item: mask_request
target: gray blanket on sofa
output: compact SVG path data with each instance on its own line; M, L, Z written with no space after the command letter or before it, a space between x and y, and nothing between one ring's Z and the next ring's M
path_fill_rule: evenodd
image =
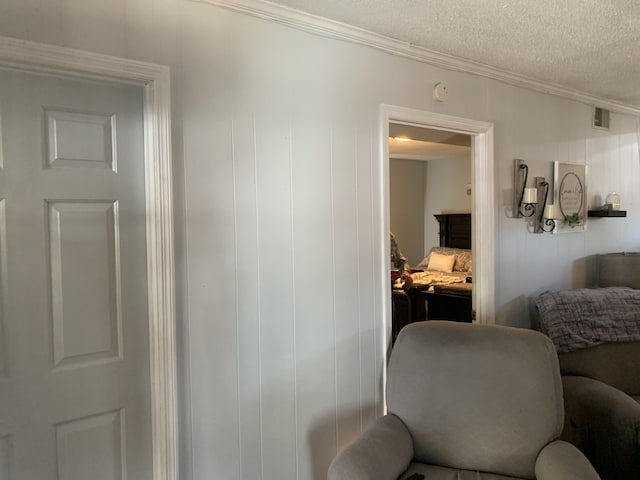
M546 291L535 298L535 303L540 314L540 321L543 332L549 336L559 352L568 352L605 343L640 340L640 290L623 287L610 287L595 289L583 289L556 291Z

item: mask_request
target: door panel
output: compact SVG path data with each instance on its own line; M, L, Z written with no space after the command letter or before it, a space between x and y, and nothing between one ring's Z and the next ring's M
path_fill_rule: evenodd
M123 434L124 414L122 410L118 410L71 421L56 426L57 454L57 461L60 480L117 480L125 477L124 464L124 450L125 444Z
M152 479L144 186L142 89L0 70L0 203L0 375L0 479L60 480L93 479Z
M51 283L52 287L52 306L54 366L58 368L73 365L79 367L102 360L121 360L121 325L119 272L121 267L119 259L117 202L48 202Z
M47 165L54 168L67 167L78 167L107 168L116 171L114 158L115 132L114 126L115 122L114 115L80 113L51 110L45 110L46 127Z

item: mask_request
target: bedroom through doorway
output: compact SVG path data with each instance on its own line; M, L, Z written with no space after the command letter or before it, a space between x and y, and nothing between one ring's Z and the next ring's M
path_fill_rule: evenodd
M427 128L420 126L391 122L389 126L388 150L389 160L389 219L390 229L410 269L394 286L392 293L392 337L394 338L402 327L411 322L435 319L471 322L473 318L472 308L473 274L472 238L471 234L472 216L471 178L472 172L472 138L469 134Z
M493 131L493 123L409 108L383 104L380 108L380 123L381 145L380 168L381 176L380 189L381 251L380 292L383 310L382 326L384 333L381 339L381 346L386 352L392 343L392 300L389 292L390 278L390 214L389 175L390 167L389 148L390 124L397 124L444 132L449 132L466 135L470 138L471 161L471 208L468 220L471 225L472 314L474 323L483 324L495 324L495 205Z

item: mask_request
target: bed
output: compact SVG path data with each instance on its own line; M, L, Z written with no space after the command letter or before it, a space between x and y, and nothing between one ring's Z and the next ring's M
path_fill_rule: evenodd
M413 285L410 291L410 295L419 295L422 300L427 302L425 314L426 318L412 318L413 321L425 320L450 320L464 322L472 322L472 254L470 249L464 249L440 246L442 247L433 247L429 253L417 267L415 272L411 274Z
M403 290L394 289L394 306L393 331L395 336L404 325L412 322L428 320L448 320L464 322L472 322L472 261L471 240L471 213L456 213L434 215L439 223L440 245L432 248L420 263L412 269L411 277L413 282L411 288Z

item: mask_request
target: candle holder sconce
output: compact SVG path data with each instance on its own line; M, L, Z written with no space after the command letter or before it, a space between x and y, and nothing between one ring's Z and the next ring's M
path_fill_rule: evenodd
M519 159L515 159L514 164L513 218L526 217L532 217L533 233L552 232L555 228L556 224L555 220L559 219L559 210L555 204L551 204L547 205L549 190L549 184L544 177L535 177L535 187L527 187L528 171L528 167L524 160Z

